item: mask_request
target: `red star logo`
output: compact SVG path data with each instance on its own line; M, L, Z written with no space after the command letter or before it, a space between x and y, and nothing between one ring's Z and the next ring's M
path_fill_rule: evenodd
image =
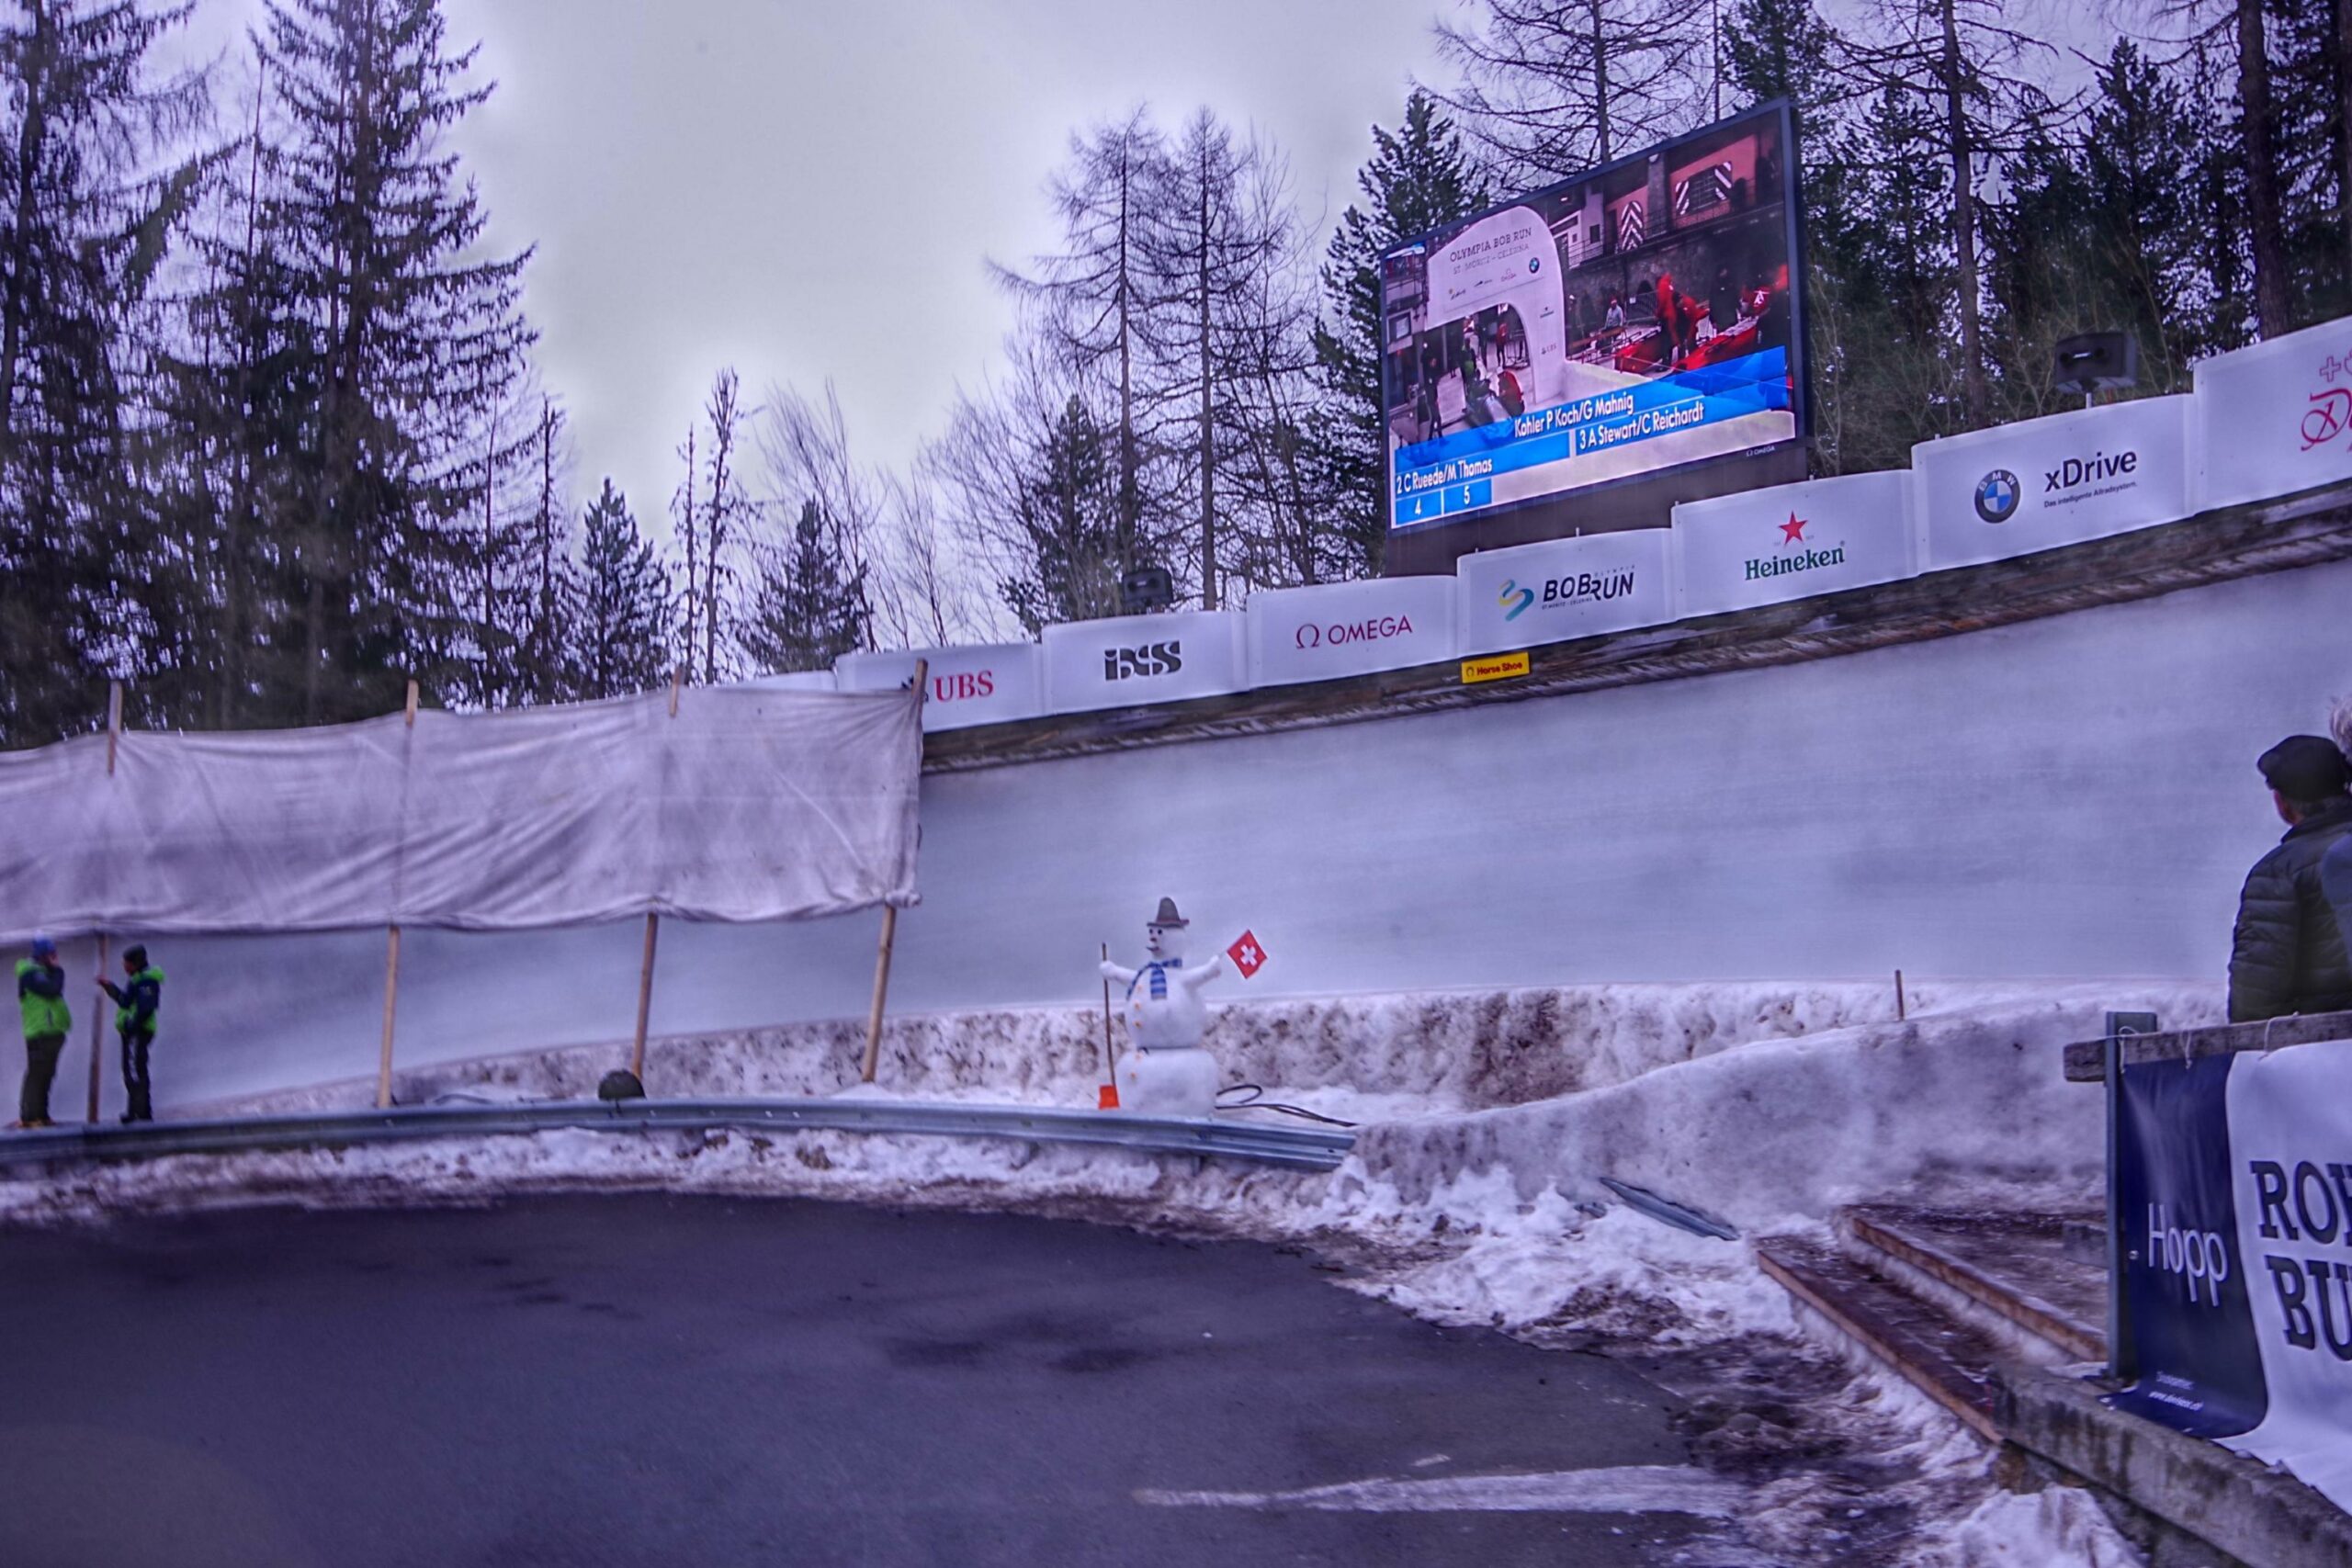
M1780 525L1784 536L1784 542L1804 542L1803 531L1810 520L1800 520L1792 511L1789 522Z

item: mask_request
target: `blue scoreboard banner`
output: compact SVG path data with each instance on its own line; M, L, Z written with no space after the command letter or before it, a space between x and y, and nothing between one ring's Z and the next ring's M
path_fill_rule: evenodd
M1395 527L1404 528L1578 485L1578 460L1704 429L1755 413L1789 411L1791 403L1787 349L1776 347L1703 367L1691 368L1588 394L1559 404L1507 417L1395 451L1392 479ZM1663 451L1628 472L1649 472L1683 458ZM1508 476L1548 469L1539 482L1512 487Z

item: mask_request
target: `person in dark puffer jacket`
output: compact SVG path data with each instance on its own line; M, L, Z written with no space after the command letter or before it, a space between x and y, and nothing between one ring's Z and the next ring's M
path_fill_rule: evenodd
M2251 1021L2294 1014L2352 1010L2352 959L2322 884L2322 863L2335 846L2352 837L2352 765L2332 739L2301 734L2285 739L2260 757L2257 764L2289 830L2279 844L2253 867L2243 890L2230 967L2229 1015L2232 1021Z

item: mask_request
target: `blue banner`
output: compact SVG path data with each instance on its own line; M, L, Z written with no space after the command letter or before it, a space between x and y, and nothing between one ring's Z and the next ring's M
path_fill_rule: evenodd
M1500 475L1557 464L1747 415L1791 408L1787 349L1777 347L1718 364L1668 374L1486 423L1396 450L1393 470L1393 523L1399 527L1428 523L1493 504L1493 479ZM1575 481L1564 476L1550 491L1571 489Z
M2269 1404L2235 1213L2227 1089L2235 1056L2218 1055L2126 1065L2122 1073L2115 1192L2123 1235L2125 1325L2136 1382L2109 1398L2114 1405L2195 1436L2215 1438L2241 1436L2262 1423Z

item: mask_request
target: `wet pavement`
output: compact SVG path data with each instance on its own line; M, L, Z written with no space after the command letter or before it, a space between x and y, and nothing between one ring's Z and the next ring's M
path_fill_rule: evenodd
M652 1195L516 1201L488 1209L382 1213L252 1210L127 1222L97 1234L0 1233L0 1349L10 1370L0 1417L0 1560L19 1568L57 1565L726 1564L1629 1564L1709 1561L1708 1534L1735 1506L1736 1483L1691 1470L1674 1396L1619 1359L1532 1348L1487 1331L1438 1328L1333 1284L1299 1254L1246 1243L1193 1243L1073 1222Z

